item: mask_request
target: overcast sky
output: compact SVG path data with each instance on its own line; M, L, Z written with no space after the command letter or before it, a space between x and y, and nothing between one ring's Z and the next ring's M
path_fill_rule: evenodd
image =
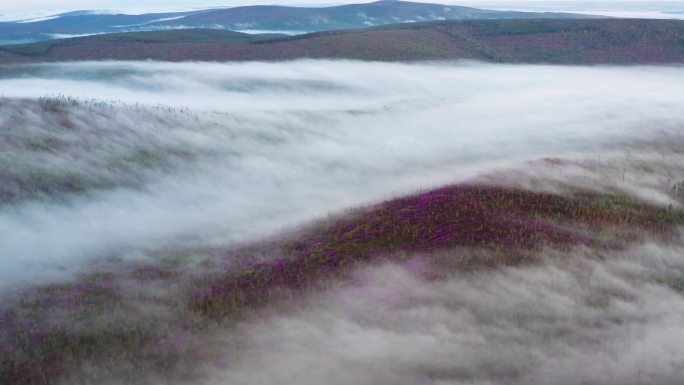
M262 4L303 5L316 5L369 2L361 0L58 0L0 0L0 19L7 20L13 20L53 14L72 10L97 9L116 10L127 13L136 12L201 8L216 6L232 6ZM620 15L640 17L658 17L662 15L666 17L684 17L684 1L669 1L649 0L633 1L611 0L583 1L561 0L525 0L521 1L491 0L466 0L462 1L452 0L413 0L426 2L456 4L485 7L524 10L585 11L614 15Z

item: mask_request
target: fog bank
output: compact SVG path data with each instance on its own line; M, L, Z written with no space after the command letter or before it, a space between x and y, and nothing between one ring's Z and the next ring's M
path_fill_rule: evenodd
M684 336L680 326L684 319L684 300L681 289L684 267L681 246L664 246L649 242L626 251L608 253L595 250L575 250L571 253L545 251L539 264L467 273L459 272L442 279L428 279L431 266L418 259L406 265L383 265L362 271L342 288L314 296L306 310L243 325L228 338L240 350L229 350L229 368L214 371L212 384L462 384L529 384L678 385L684 373ZM444 258L459 258L461 251L444 252Z
M217 245L258 238L345 209L429 187L468 179L480 173L543 157L596 156L617 151L616 144L657 139L665 134L678 136L684 123L684 69L675 67L571 67L491 65L473 63L403 64L320 61L299 61L286 63L80 63L0 67L0 165L0 286L59 279L83 267L85 262L110 258L143 258L149 249ZM59 95L79 99L75 101L36 98Z

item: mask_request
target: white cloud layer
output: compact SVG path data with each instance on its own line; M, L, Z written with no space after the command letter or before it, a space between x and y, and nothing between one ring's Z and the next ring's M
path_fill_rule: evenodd
M127 103L106 107L93 102L60 106L17 100L0 101L0 171L6 203L0 206L0 286L53 279L83 267L84 263L112 256L138 256L145 250L179 244L218 244L255 238L352 206L365 204L422 188L462 180L481 172L545 156L597 155L617 141L656 138L664 132L679 133L684 122L684 69L673 67L571 67L491 65L471 63L437 64L401 64L319 61L300 61L287 63L200 64L138 63L82 63L0 67L0 91L7 97L33 98L57 94Z
M420 271L431 267L386 265L363 271L340 289L314 296L305 310L242 325L227 338L241 348L227 351L228 369L213 371L213 384L287 385L404 384L476 385L523 384L678 385L684 373L684 336L680 326L684 319L684 298L678 286L684 272L681 246L666 247L648 243L627 251L606 253L593 250L576 250L568 254L547 251L542 262L531 266L509 267L465 273L454 272L446 279L426 280ZM445 253L457 258L458 250Z

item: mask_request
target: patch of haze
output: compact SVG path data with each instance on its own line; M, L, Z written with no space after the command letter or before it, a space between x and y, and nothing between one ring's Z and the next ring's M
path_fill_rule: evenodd
M149 21L145 23L143 23L143 25L157 22L168 21L181 19L186 17L186 15L181 15L183 16L178 16L162 18Z
M679 1L625 1L621 0L599 1L582 1L566 0L544 1L520 1L478 0L467 0L459 4L484 9L532 12L563 12L614 17L660 19L684 19L684 4Z
M580 10L570 10L571 13L580 13L590 15L604 16L620 18L643 19L671 19L680 20L684 19L684 12L676 11L678 12L656 12L634 11L602 11Z
M66 169L87 181L105 181L92 188L87 182L83 191L52 191L59 199L30 198L0 207L0 286L58 278L83 267L84 263L112 256L137 256L144 250L183 244L217 245L263 237L278 230L349 207L366 204L420 189L470 178L478 173L528 160L571 153L597 154L614 142L650 138L666 132L681 136L684 105L684 69L663 67L597 68L463 64L396 64L323 61L302 61L286 63L203 64L193 63L86 63L0 67L0 90L11 97L39 97L57 90L66 95L122 102L111 106L84 103L43 110L30 104L17 114L1 114L0 169L11 170L28 181L27 193L41 183L61 185ZM30 144L25 150L15 144L17 140Z
M386 265L364 270L341 288L313 296L304 311L241 325L227 340L240 350L227 350L228 368L214 370L212 384L398 384L441 384L480 385L484 384L635 385L677 385L684 374L684 333L680 330L684 317L684 297L681 292L684 273L683 247L647 243L623 252L602 252L580 249L567 254L547 250L539 264L466 273L455 271L447 278L427 279L423 273L431 269L429 264L417 259L406 265ZM459 258L457 250L441 256Z
M14 22L24 24L27 23L32 23L36 22L52 20L57 18L60 16L43 16L45 17L41 17L28 19L16 21Z
M10 40L0 40L0 45L9 45L24 44L31 43L37 41L34 39L14 39Z
M221 24L195 25L152 25L142 24L137 28L132 28L125 32L150 31L165 31L183 29L194 29L201 28L208 29L225 30L249 34L280 34L292 36L310 33L312 31L290 30L268 30L248 29L244 29L245 26L253 24L251 23L247 24L243 23L244 24L229 25ZM120 27L129 27L127 26L117 26ZM137 26L129 26L133 27Z
M195 6L185 7L126 7L107 9L89 9L85 10L83 7L79 8L43 8L39 10L33 5L32 9L21 12L9 12L0 14L0 22L20 22L23 20L34 20L38 21L61 17L66 13L78 12L82 14L99 15L115 15L119 14L132 15L139 15L155 13L169 13L198 11L207 9L219 9L230 8L229 6L213 7L199 7Z
M493 172L475 179L477 182L515 187L533 191L545 191L563 195L570 189L582 188L604 193L616 193L625 194L658 205L682 208L684 196L674 188L677 183L684 180L684 158L682 138L671 138L668 144L666 138L659 138L656 142L625 145L617 145L615 149L603 151L588 159L583 159L580 154L563 159L551 158L529 162L511 169Z
M306 34L311 32L309 31L286 30L260 30L248 29L244 30L240 29L241 30L236 30L234 31L243 33L252 34L281 34L288 35L292 36Z
M49 34L50 38L55 39L65 39L72 38L89 36L93 36L102 34L106 34L106 32L101 32L99 33L95 33L75 34Z

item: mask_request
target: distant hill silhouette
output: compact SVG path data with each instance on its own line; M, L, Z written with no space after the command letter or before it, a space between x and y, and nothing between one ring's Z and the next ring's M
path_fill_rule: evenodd
M506 63L547 63L570 64L612 63L629 64L658 63L684 63L684 21L659 20L598 19L594 20L505 20L449 21L403 24L361 30L322 32L290 37L276 34L252 35L228 31L196 29L102 35L0 47L0 63L93 60L232 61L261 60L286 60L306 58L328 58L393 61L468 59Z
M0 23L0 44L23 43L54 39L61 36L163 30L186 28L199 28L241 30L311 32L341 29L353 29L399 23L459 19L509 19L532 18L569 18L592 17L583 15L560 13L538 13L486 10L457 6L397 1L380 1L372 3L310 8L304 7L270 6L248 6L223 9L211 9L191 12L157 13L138 15L100 14L89 11L80 11L65 13L50 19L32 22L22 22Z

